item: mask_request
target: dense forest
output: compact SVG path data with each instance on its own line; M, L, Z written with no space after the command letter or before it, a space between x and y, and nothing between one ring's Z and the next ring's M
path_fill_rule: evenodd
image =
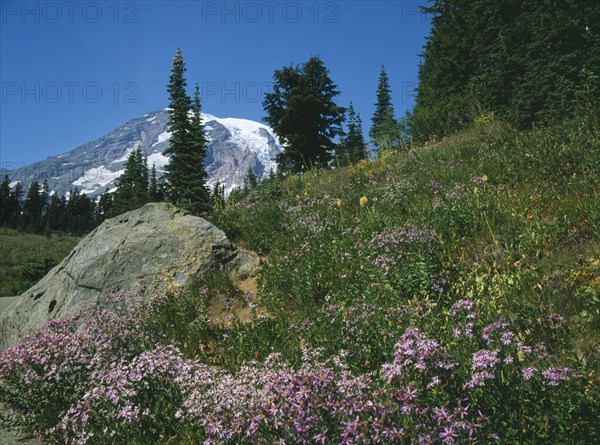
M423 53L423 62L420 66L416 105L409 118L412 137L419 142L442 137L470 125L479 115L505 120L520 129L556 123L600 102L600 4L594 1L580 0L527 0L503 1L481 0L433 0L423 9L432 15L432 28Z

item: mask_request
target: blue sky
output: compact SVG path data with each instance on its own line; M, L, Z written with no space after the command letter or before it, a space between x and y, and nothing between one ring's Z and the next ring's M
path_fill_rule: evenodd
M180 47L186 63L189 92L196 81L200 84L203 112L220 117L237 117L263 121L262 95L270 90L274 70L306 61L312 55L320 55L341 92L337 103L346 107L352 100L363 121L367 133L373 109L380 68L383 63L389 76L397 118L413 106L419 59L429 28L429 18L418 11L419 1L260 1L238 2L206 1L153 1L119 2L115 1L29 2L2 0L0 24L0 163L7 168L38 161L67 151L103 135L132 118L168 106L167 84L174 52Z

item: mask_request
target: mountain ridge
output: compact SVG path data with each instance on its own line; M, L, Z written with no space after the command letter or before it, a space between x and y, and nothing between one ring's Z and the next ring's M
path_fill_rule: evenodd
M11 188L19 181L26 187L35 180L39 182L48 181L50 193L67 194L73 189L95 198L106 190L113 192L116 188L115 180L122 174L128 154L139 145L148 159L149 169L154 164L160 177L170 159L162 153L169 147L168 115L167 108L146 113L139 117L133 118L104 135L71 150L19 168L0 170L1 176L8 175L11 180ZM204 165L208 174L207 186L219 182L223 185L227 193L241 185L250 167L259 178L276 169L275 157L282 149L278 139L269 127L261 123L241 118L222 118L203 113L203 121L209 142Z

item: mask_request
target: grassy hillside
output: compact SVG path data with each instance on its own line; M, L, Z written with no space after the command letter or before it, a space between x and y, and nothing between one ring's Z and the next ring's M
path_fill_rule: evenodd
M77 332L67 323L57 323L28 346L5 353L0 368L0 400L17 411L16 424L44 433L49 443L111 443L117 436L121 442L144 444L183 443L592 443L599 440L600 258L600 121L589 115L553 128L520 133L501 123L483 123L440 142L384 155L376 160L333 171L315 170L300 176L270 179L232 198L211 219L239 244L258 251L264 258L256 296L240 295L224 273L199 279L188 292L125 305L116 294L114 315L97 308L84 329ZM246 299L253 315L230 323L209 323L211 298L233 306Z
M37 235L19 233L12 229L0 228L0 297L19 295L44 276L46 272L59 263L73 248L79 242L80 238L70 237L48 237Z
M373 371L392 354L389 345L412 321L393 312L408 303L432 317L427 323L444 323L440 315L459 299L474 299L487 319L502 317L519 331L519 335L544 338L547 334L546 314L559 313L569 320L569 349L584 361L598 360L600 324L600 137L598 121L588 117L551 129L519 133L499 123L484 124L435 144L416 147L406 153L391 153L378 160L335 171L315 171L278 181L268 182L215 215L214 222L237 241L269 257L259 279L260 299L272 316L254 325L252 335L244 331L240 359L266 354L273 349L300 354L299 340L333 353L342 348L356 350L351 359L356 370ZM234 357L227 352L234 344L226 344L223 354Z

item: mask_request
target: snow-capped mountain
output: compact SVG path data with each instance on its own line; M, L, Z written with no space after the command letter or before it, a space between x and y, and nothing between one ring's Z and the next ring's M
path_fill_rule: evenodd
M145 114L139 118L133 119L99 139L80 146L71 151L27 166L0 172L9 175L12 187L18 180L26 187L36 179L41 183L47 179L51 191L60 195L67 193L72 189L76 189L92 197L96 197L107 189L114 190L116 186L114 181L123 173L126 160L130 152L139 145L147 156L149 168L154 164L160 177L170 159L162 154L168 147L171 134L167 130L168 115L166 109ZM212 185L217 181L224 185L226 192L237 186L241 186L249 167L259 178L276 169L275 156L282 151L277 138L268 126L249 120L233 118L220 118L207 114L203 114L203 120L209 141L205 165L209 178L208 184Z

